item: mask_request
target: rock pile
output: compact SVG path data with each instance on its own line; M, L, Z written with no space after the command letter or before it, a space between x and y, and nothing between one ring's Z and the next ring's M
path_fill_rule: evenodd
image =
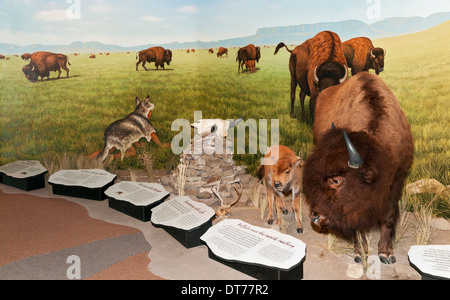
M202 137L198 135L191 140L190 146L180 155L180 163L178 167L178 172L175 172L160 181L162 184L170 187L176 195L178 194L181 176L184 178L184 191L185 195L194 196L200 199L209 199L214 197L210 187L216 187L219 181L222 180L220 187L220 193L223 198L231 198L236 196L233 186L233 182L240 180L245 184L250 180L246 174L246 166L237 166L233 158L233 143L223 138L219 138L216 136L211 136Z

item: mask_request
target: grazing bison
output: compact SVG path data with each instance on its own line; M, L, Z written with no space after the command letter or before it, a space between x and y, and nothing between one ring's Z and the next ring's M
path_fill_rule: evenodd
M355 261L361 261L359 247L356 247L356 236L359 231L363 238L364 251L368 252L364 233L377 225L381 227L378 253L381 261L388 264L396 262L392 243L399 214L398 200L401 196L405 178L413 160L414 147L412 134L406 117L393 93L378 76L362 71L343 84L331 87L323 91L317 99L316 116L313 132L315 145L314 151L306 160L303 171L303 188L310 205L312 222L323 229L327 228L344 237L355 242Z
M228 57L228 49L223 47L220 47L217 53L217 56L218 58L224 56L222 55L227 55Z
M1 54L0 55L0 59L5 59L5 56Z
M273 211L273 204L275 200L277 215L277 225L281 225L282 213L287 214L287 210L284 201L284 195L292 194L292 206L294 211L296 222L296 228L298 233L302 233L303 229L300 212L301 208L302 178L302 174L301 170L302 164L302 159L296 156L292 150L285 146L280 145L276 145L269 148L264 158L264 163L258 167L258 175L259 179L265 178L269 210L268 220L268 224L272 224L274 220Z
M302 120L306 120L304 113L304 102L306 95L310 96L310 115L312 120L314 120L315 105L319 92L331 86L339 84L345 81L348 76L348 70L340 38L337 34L329 31L324 31L319 33L314 37L304 42L293 50L289 50L284 43L278 43L274 54L277 54L280 48L285 47L291 54L289 63L289 67L291 75L291 110L290 114L291 118L295 118L294 108L296 87L299 85L301 90L300 95L300 101L302 112Z
M358 73L362 71L369 71L369 69L374 69L377 75L384 70L384 62L386 51L381 48L375 48L372 43L371 39L364 37L357 37L349 40L343 43L343 47L346 60L349 68L351 67L352 75L356 75Z
M254 60L249 60L245 62L245 65L248 71L248 72L253 73L257 72L256 71L256 61Z
M259 63L259 59L261 58L260 47L256 47L252 44L250 44L246 46L239 49L237 53L236 61L238 62L238 72L239 74L241 70L241 68L243 72L243 67L246 61L251 60L256 60L257 63Z
M60 54L51 53L51 52L40 51L32 54L30 60L30 64L24 66L22 70L29 81L33 82L37 81L40 75L42 81L45 76L49 80L50 72L57 71L59 80L61 73L61 68L67 72L67 79L69 76L69 70L67 67L67 63L69 66L71 65L66 55Z
M26 53L22 55L21 54L21 58L26 61L27 61L31 59L31 54L27 53Z
M88 57L92 59L96 58L97 57L93 54Z
M210 48L208 51L209 54L214 54L214 52L213 48Z
M172 51L168 49L164 49L163 47L152 47L148 49L140 51L138 54L137 52L136 59L140 58L136 64L136 71L138 71L138 67L142 62L142 67L146 70L145 64L148 62L151 63L151 62L155 62L155 67L156 65L157 71L161 66L164 70L164 63L166 63L169 67L171 60L172 62Z

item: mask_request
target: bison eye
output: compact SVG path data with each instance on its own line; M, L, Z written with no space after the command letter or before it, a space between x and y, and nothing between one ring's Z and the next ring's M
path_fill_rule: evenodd
M285 173L286 175L290 173L290 170L287 170Z
M327 182L330 188L335 189L339 188L343 183L344 179L344 178L340 176L336 176L327 179Z

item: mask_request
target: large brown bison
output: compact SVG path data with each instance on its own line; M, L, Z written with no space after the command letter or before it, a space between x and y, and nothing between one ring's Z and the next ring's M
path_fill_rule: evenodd
M349 40L343 43L343 47L346 60L349 68L351 67L352 75L356 75L358 73L362 71L369 71L370 69L374 69L377 75L384 70L384 61L386 53L385 49L379 48L375 48L372 43L371 39L364 37L358 37Z
M220 47L217 53L217 56L218 58L224 56L222 55L227 55L228 57L228 49L223 47Z
M137 52L136 59L140 58L136 64L136 71L138 71L138 67L142 62L142 66L147 72L147 67L146 69L145 65L148 61L149 63L154 62L157 69L158 70L160 66L161 68L165 69L164 64L166 63L169 67L171 60L172 62L172 51L168 49L164 49L163 47L152 47L148 49L140 51L138 54Z
M406 117L393 93L377 75L362 71L343 84L331 87L323 91L317 99L316 116L313 133L314 133L315 149L305 162L303 177L303 188L310 205L312 222L323 229L327 229L355 242L355 261L361 262L360 247L356 247L356 235L361 232L365 252L367 253L367 246L364 233L376 226L380 226L380 239L378 245L378 255L383 263L395 263L392 240L394 236L399 213L398 201L401 196L405 178L413 160L414 147L412 134Z
M285 47L291 54L289 63L289 67L291 75L291 110L290 114L291 118L295 118L294 108L296 88L298 84L301 90L300 95L300 101L302 113L302 120L306 120L304 112L304 102L306 95L310 96L310 115L312 120L314 120L315 103L318 96L321 91L331 86L339 84L345 81L348 76L348 70L340 38L336 33L329 31L323 31L318 34L297 47L293 50L289 50L284 43L278 43L274 54L278 53L279 49Z
M243 47L238 50L236 58L236 62L238 62L238 72L239 74L242 68L242 72L243 70L243 65L244 67L246 61L251 60L255 60L258 64L261 57L260 47L256 47L252 44L246 45L248 46Z
M48 80L51 72L58 72L58 80L60 77L62 68L67 72L67 79L69 76L69 70L67 67L67 63L69 66L71 65L69 61L67 56L63 54L57 54L49 52L44 51L40 51L32 54L30 60L30 64L24 66L22 70L29 81L33 82L37 81L40 75L42 81L45 76Z

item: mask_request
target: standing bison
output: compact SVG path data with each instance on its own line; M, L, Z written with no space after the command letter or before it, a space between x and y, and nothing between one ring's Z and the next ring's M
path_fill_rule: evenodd
M323 91L317 99L316 116L313 130L315 149L305 162L303 176L303 188L310 205L312 222L323 229L327 229L355 242L355 262L361 262L361 254L356 244L357 232L361 233L366 254L367 244L364 233L374 227L380 226L380 239L378 245L378 254L382 262L387 264L396 262L393 249L393 239L399 214L398 202L401 196L405 178L413 160L414 147L412 134L406 117L393 93L378 76L364 71L350 78L345 84L331 87Z
M164 66L165 62L169 67L171 60L172 62L172 51L168 49L164 49L163 47L152 47L148 49L140 51L136 56L136 59L139 59L137 63L136 64L136 71L138 71L138 67L142 62L142 66L147 72L147 67L146 69L145 65L148 61L149 63L154 62L157 69L158 71L159 67L165 69Z
M66 55L60 54L51 53L51 52L40 51L32 54L30 58L30 64L24 66L22 70L29 81L33 82L37 81L40 75L42 81L45 76L49 80L50 72L57 71L59 80L61 73L61 69L64 69L67 73L67 79L69 76L69 70L67 67L67 63L69 66L71 65Z
M352 75L356 75L358 73L362 71L368 71L373 68L378 76L384 69L384 62L386 51L381 48L375 48L372 43L371 39L364 37L357 37L349 40L343 43L343 47L346 60L349 67L352 71Z
M241 70L241 68L243 72L243 67L247 61L252 60L257 61L255 62L259 63L259 59L261 58L260 47L256 47L252 44L250 44L246 46L239 49L237 53L236 61L238 62L238 72L239 74Z
M220 59L223 55L227 55L228 57L228 49L223 47L220 47L217 53L217 55L218 59L220 56Z
M289 63L289 67L291 75L291 110L290 114L291 118L295 118L294 109L296 87L299 85L301 89L300 95L300 99L302 111L302 119L305 120L304 109L304 100L306 95L310 96L310 115L312 120L314 120L316 100L320 92L327 88L344 82L348 76L348 69L343 50L340 38L336 33L329 31L323 31L318 34L297 47L294 50L290 51L284 43L278 43L274 54L277 54L280 48L285 47L291 54Z

